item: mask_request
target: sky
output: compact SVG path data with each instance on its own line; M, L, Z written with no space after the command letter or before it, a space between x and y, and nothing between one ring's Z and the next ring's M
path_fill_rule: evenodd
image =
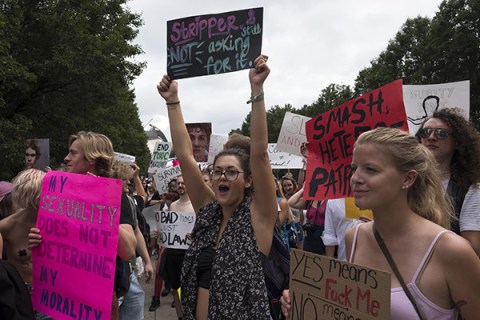
M264 7L262 52L268 55L271 72L264 85L266 107L289 104L296 108L311 104L316 101L322 89L332 83L352 86L359 71L369 66L371 61L377 57L394 37L407 19L419 16L433 18L442 0L297 0L245 0L241 1L211 0L194 1L180 0L171 1L155 0L132 0L126 3L131 11L141 14L144 23L134 43L140 45L144 53L133 60L146 62L147 66L133 84L141 121L147 130L151 124L161 129L170 141L166 107L155 86L166 72L166 21L197 15L210 14L260 7ZM227 135L233 129L239 128L250 110L246 102L251 97L247 70L223 74L183 79L179 80L179 97L186 122L212 122L212 133Z

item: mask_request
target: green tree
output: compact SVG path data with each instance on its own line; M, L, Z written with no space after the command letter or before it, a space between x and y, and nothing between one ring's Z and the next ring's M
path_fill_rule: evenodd
M140 48L132 43L142 22L139 16L128 11L125 6L126 0L101 0L87 1L65 0L61 1L51 0L5 0L0 7L1 38L0 43L1 62L7 62L0 65L0 110L1 114L0 137L10 136L9 129L22 125L21 129L17 129L17 139L10 139L4 142L12 159L1 164L0 172L11 173L18 169L18 162L22 162L24 138L50 138L51 164L56 167L66 155L69 135L81 130L94 131L106 134L111 138L116 151L136 155L141 169L146 169L150 157L146 144L147 139L138 116L138 109L134 103L134 94L129 86L142 69L145 63L132 62L131 58L142 52Z
M354 93L351 87L347 85L341 85L333 83L322 89L320 95L314 103L310 105L306 105L301 109L300 109L298 113L312 118L329 110L350 100L354 98Z
M436 63L432 72L432 83L437 83L466 80L470 80L470 118L476 125L480 129L480 1L476 0L450 0L442 2L437 13L432 20L431 29L431 46L432 60Z
M427 77L431 74L431 66L429 42L430 26L430 19L422 17L418 17L413 19L408 19L397 34L393 40L389 41L386 49L377 58L372 61L370 66L360 71L355 82L355 92L359 95L366 93L397 79L404 78L404 83L415 84L430 83L431 78Z
M289 104L287 104L283 107L276 105L267 110L268 141L270 143L276 143L283 121L286 112L291 112L296 113L295 109ZM251 112L249 112L246 117L240 128L231 131L230 134L234 133L238 133L242 134L246 136L250 136L250 126Z
M372 61L370 66L360 71L355 82L355 91L359 94L370 91L396 79L403 78L405 84L423 84L442 83L465 80L470 80L470 118L480 129L480 0L446 0L441 3L438 11L432 19L419 17L407 20L395 37L378 57Z
M315 102L310 105L305 105L299 109L294 108L291 104L287 104L282 107L276 105L268 109L267 113L268 139L269 143L276 143L281 129L286 112L289 112L303 115L313 117L329 110L352 99L354 94L350 86L346 85L331 84L322 90L321 93ZM230 134L235 133L239 133L248 136L250 135L250 116L252 115L248 113L241 127L231 131Z

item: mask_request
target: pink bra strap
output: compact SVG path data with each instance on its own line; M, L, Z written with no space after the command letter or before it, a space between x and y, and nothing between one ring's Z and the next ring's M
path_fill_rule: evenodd
M432 241L422 260L413 277L412 282L414 282L418 284L419 280L430 260L432 255L433 255L434 249L438 242L438 241L442 235L446 233L452 231L446 230L442 230L444 231L439 232Z

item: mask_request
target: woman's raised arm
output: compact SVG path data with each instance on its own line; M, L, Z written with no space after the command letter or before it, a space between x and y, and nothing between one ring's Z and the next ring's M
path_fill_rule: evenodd
M180 102L178 95L178 82L170 80L169 75L164 75L162 79L157 86L158 93L165 99L167 105L170 128L171 135L174 148L178 160L179 160L182 173L192 205L197 214L200 208L215 198L213 191L204 183L201 172L194 158L191 142L185 123L181 109Z
M268 255L270 248L273 234L273 230L278 214L274 181L267 151L268 143L268 135L264 97L263 84L270 72L268 65L266 63L269 57L262 55L255 59L255 67L251 69L249 75L251 87L251 97L250 101L252 106L251 117L251 139L250 164L254 188L254 192L252 200L252 221L253 227L256 232L257 241L260 251Z

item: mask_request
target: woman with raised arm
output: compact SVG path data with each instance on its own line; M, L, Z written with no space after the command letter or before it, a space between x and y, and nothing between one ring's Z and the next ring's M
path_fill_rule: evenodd
M271 319L264 279L263 264L270 250L277 213L277 207L274 184L267 152L267 134L266 113L263 98L263 84L270 71L266 63L268 56L262 55L255 60L255 67L249 71L252 98L248 101L252 104L251 119L251 139L250 156L239 148L226 149L219 153L215 159L211 173L212 181L212 189L205 183L194 157L190 140L181 111L177 81L171 81L166 75L156 87L167 104L172 139L192 204L197 215L196 223L192 233L192 243L185 256L182 272L182 302L184 309L184 319Z

